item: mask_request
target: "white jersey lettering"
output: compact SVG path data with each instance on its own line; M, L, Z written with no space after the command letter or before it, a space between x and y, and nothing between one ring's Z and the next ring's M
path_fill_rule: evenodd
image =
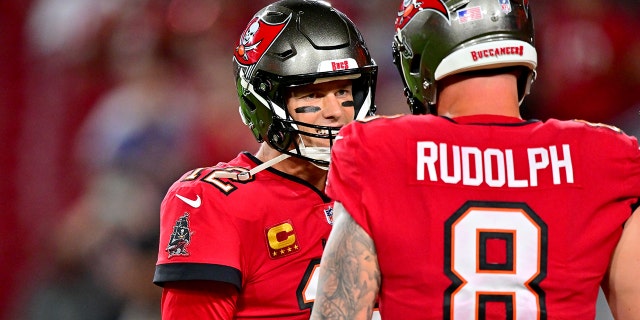
M539 186L539 177L546 172L551 173L553 185L574 184L573 164L569 145L529 148L522 150L489 148L482 150L476 147L452 145L445 143L437 143L430 141L419 141L417 145L417 155L416 178L419 181L443 182L449 184L461 184L467 186L479 186L483 184L492 187L505 187L516 188L535 187ZM528 176L516 176L516 168L521 168L526 165ZM524 162L516 163L516 159L528 159ZM527 152L520 155L516 152Z

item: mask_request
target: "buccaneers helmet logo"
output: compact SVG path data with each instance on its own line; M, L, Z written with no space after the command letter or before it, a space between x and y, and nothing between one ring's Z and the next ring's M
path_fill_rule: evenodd
M254 17L249 23L246 29L241 35L238 46L236 47L234 57L241 65L251 65L257 63L271 45L277 38L290 20L290 15L283 22L275 24L270 24L258 17Z
M447 8L443 0L404 0L398 12L395 24L396 30L404 28L409 21L419 12L425 10L431 10L441 14L449 22L449 13Z

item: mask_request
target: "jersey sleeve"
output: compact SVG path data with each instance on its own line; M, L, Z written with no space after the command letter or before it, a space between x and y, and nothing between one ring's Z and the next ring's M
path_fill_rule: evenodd
M616 196L620 199L627 199L629 203L634 206L638 206L640 199L640 150L638 144L637 138L624 134L620 129L606 125L584 122L584 126L588 128L593 135L588 137L590 155L584 156L597 159L602 159L593 170L592 175L601 177L599 181L605 181L606 185L606 192Z
M629 197L634 198L633 208L640 206L640 148L637 139L633 137L624 136L622 149L623 147L626 152L623 156L624 161L619 162L615 160L611 163L618 163L622 166L620 169L623 181L627 180L623 185L624 190L628 190L630 192Z
M191 281L187 282L173 282L167 283L163 289L161 301L162 320L195 319L233 319L236 311L236 302L239 294L235 287L226 283L199 281Z
M240 237L234 222L225 205L225 198L214 192L205 194L204 182L177 182L168 191L161 205L160 214L160 234L157 263L153 283L162 286L168 281L209 280L229 283L240 289L242 285L242 257Z
M362 169L364 168L361 162L359 150L362 146L362 139L361 132L357 126L362 124L357 122L353 122L342 128L331 151L331 160L326 189L327 195L336 201L340 202L350 214L357 223L369 234L371 234L366 214L366 205L362 198L362 191L365 186Z

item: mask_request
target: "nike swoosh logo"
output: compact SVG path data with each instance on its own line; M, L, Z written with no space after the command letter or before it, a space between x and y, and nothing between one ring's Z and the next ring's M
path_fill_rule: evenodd
M176 198L177 197L184 202L190 206L194 208L199 208L201 204L201 199L198 194L196 197L197 198L193 200L185 197L178 194L176 194Z

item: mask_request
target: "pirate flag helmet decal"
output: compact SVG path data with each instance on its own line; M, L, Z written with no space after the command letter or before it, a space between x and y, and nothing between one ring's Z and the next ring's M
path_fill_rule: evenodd
M281 0L266 6L255 14L241 34L235 49L233 60L237 93L239 98L241 119L251 130L258 142L266 141L270 146L282 153L307 160L322 168L328 168L330 148L305 147L302 135L320 139L328 139L331 146L339 127L319 126L294 120L285 106L285 91L292 87L337 80L351 79L355 110L355 119L361 119L375 112L374 95L377 76L377 66L371 57L362 35L350 19L325 1L305 0Z
M404 0L401 6L396 19L396 29L402 29L415 15L417 13L424 10L431 10L435 12L440 13L448 22L449 18L449 13L447 8L443 1L444 0Z
M269 47L280 34L286 25L291 20L289 15L282 23L271 24L263 20L259 17L254 17L241 35L240 42L236 48L234 57L237 62L242 65L249 66L257 63Z

